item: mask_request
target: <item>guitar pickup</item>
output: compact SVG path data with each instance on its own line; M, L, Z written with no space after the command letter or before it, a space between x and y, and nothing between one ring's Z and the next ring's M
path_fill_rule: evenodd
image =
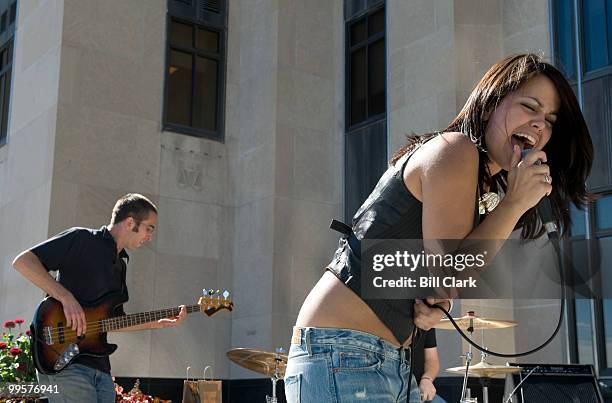
M52 331L52 327L48 326L45 326L43 329L43 335L45 343L45 344L50 345L54 344L53 343Z

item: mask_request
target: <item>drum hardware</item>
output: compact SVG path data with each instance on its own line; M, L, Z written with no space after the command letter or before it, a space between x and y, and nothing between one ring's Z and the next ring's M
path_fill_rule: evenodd
M228 351L226 354L229 359L242 367L270 377L272 384L272 396L266 396L266 403L277 403L276 388L278 380L283 378L285 373L288 357L285 351L282 347L277 347L274 352L270 352L259 350L243 348L236 348Z
M468 350L465 355L460 356L466 360L465 366L455 367L446 369L447 372L464 374L460 403L473 403L477 401L476 398L471 398L467 386L468 377L473 376L483 378L482 384L483 390L483 403L489 403L488 388L488 384L485 378L490 378L499 375L520 372L520 367L499 365L493 365L486 362L487 353L481 352L481 359L478 364L471 366L473 355L472 345L468 343ZM517 326L517 322L511 321L476 317L475 311L468 311L467 315L459 318L453 318L457 325L463 330L468 332L471 340L473 338L474 330L481 330L483 348L486 349L484 341L484 330L508 328ZM442 319L434 328L446 330L453 330L456 328L452 324L449 319Z

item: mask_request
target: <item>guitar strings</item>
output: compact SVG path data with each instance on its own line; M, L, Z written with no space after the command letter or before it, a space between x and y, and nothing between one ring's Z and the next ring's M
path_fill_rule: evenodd
M145 323L156 321L156 319L147 318L147 315L162 314L168 314L164 317L160 318L161 319L171 316L178 316L181 308L177 307L158 311L145 312L110 318L86 323L87 331L95 332L99 332L104 329L106 325L112 325L122 324L127 325L121 327L129 327ZM63 332L64 337L67 338L78 337L76 335L77 331L71 328L65 328L61 330L54 326L51 330L51 337L53 338ZM190 305L186 307L189 314L200 310L200 305ZM220 304L214 307L217 311L221 309L230 307L232 304L228 300L228 304ZM133 320L138 321L142 319L148 319L144 322L129 324ZM203 310L207 311L208 309Z
M146 314L167 314L166 318L177 312L176 317L180 311L180 308L171 308L166 310L147 312L116 317L105 319L98 321L86 322L87 330L96 331L103 329L107 325L127 324L133 320L147 319ZM71 328L64 328L63 332L65 337L69 335L76 334L76 330L74 330ZM52 336L58 334L63 331L54 326L51 331ZM192 308L197 307L199 310L199 306L190 305L186 307L189 313L191 307ZM142 322L140 323L131 324L125 327L127 327L148 322ZM157 320L153 319L150 322Z

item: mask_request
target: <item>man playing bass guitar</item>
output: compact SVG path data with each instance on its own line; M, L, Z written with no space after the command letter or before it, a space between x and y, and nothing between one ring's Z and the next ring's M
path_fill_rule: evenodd
M93 302L110 293L120 293L126 301L128 297L125 276L128 256L124 249L134 250L151 240L157 224L157 208L150 200L139 194L127 194L117 201L112 212L110 224L99 229L71 228L19 254L13 262L14 268L35 285L60 302L66 319L65 332L73 331L78 336L87 334L87 321L82 305ZM58 394L49 395L50 402L88 402L111 403L115 401L114 385L110 373L110 361L108 356L96 357L83 355L78 356L59 372L52 374L38 373L39 383L57 385ZM175 326L181 323L186 317L186 308L182 306L179 315L148 323L128 327L122 330L130 331ZM116 310L115 315L125 315L121 304ZM59 273L56 281L50 274L51 270Z

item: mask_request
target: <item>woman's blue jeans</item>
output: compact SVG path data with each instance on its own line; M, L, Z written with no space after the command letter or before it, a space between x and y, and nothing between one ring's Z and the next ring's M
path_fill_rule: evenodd
M420 402L419 390L414 377L408 382L410 367L410 348L398 348L380 338L367 333L347 329L327 328L299 328L295 327L285 377L285 392L288 403L332 402L340 403L351 402Z

